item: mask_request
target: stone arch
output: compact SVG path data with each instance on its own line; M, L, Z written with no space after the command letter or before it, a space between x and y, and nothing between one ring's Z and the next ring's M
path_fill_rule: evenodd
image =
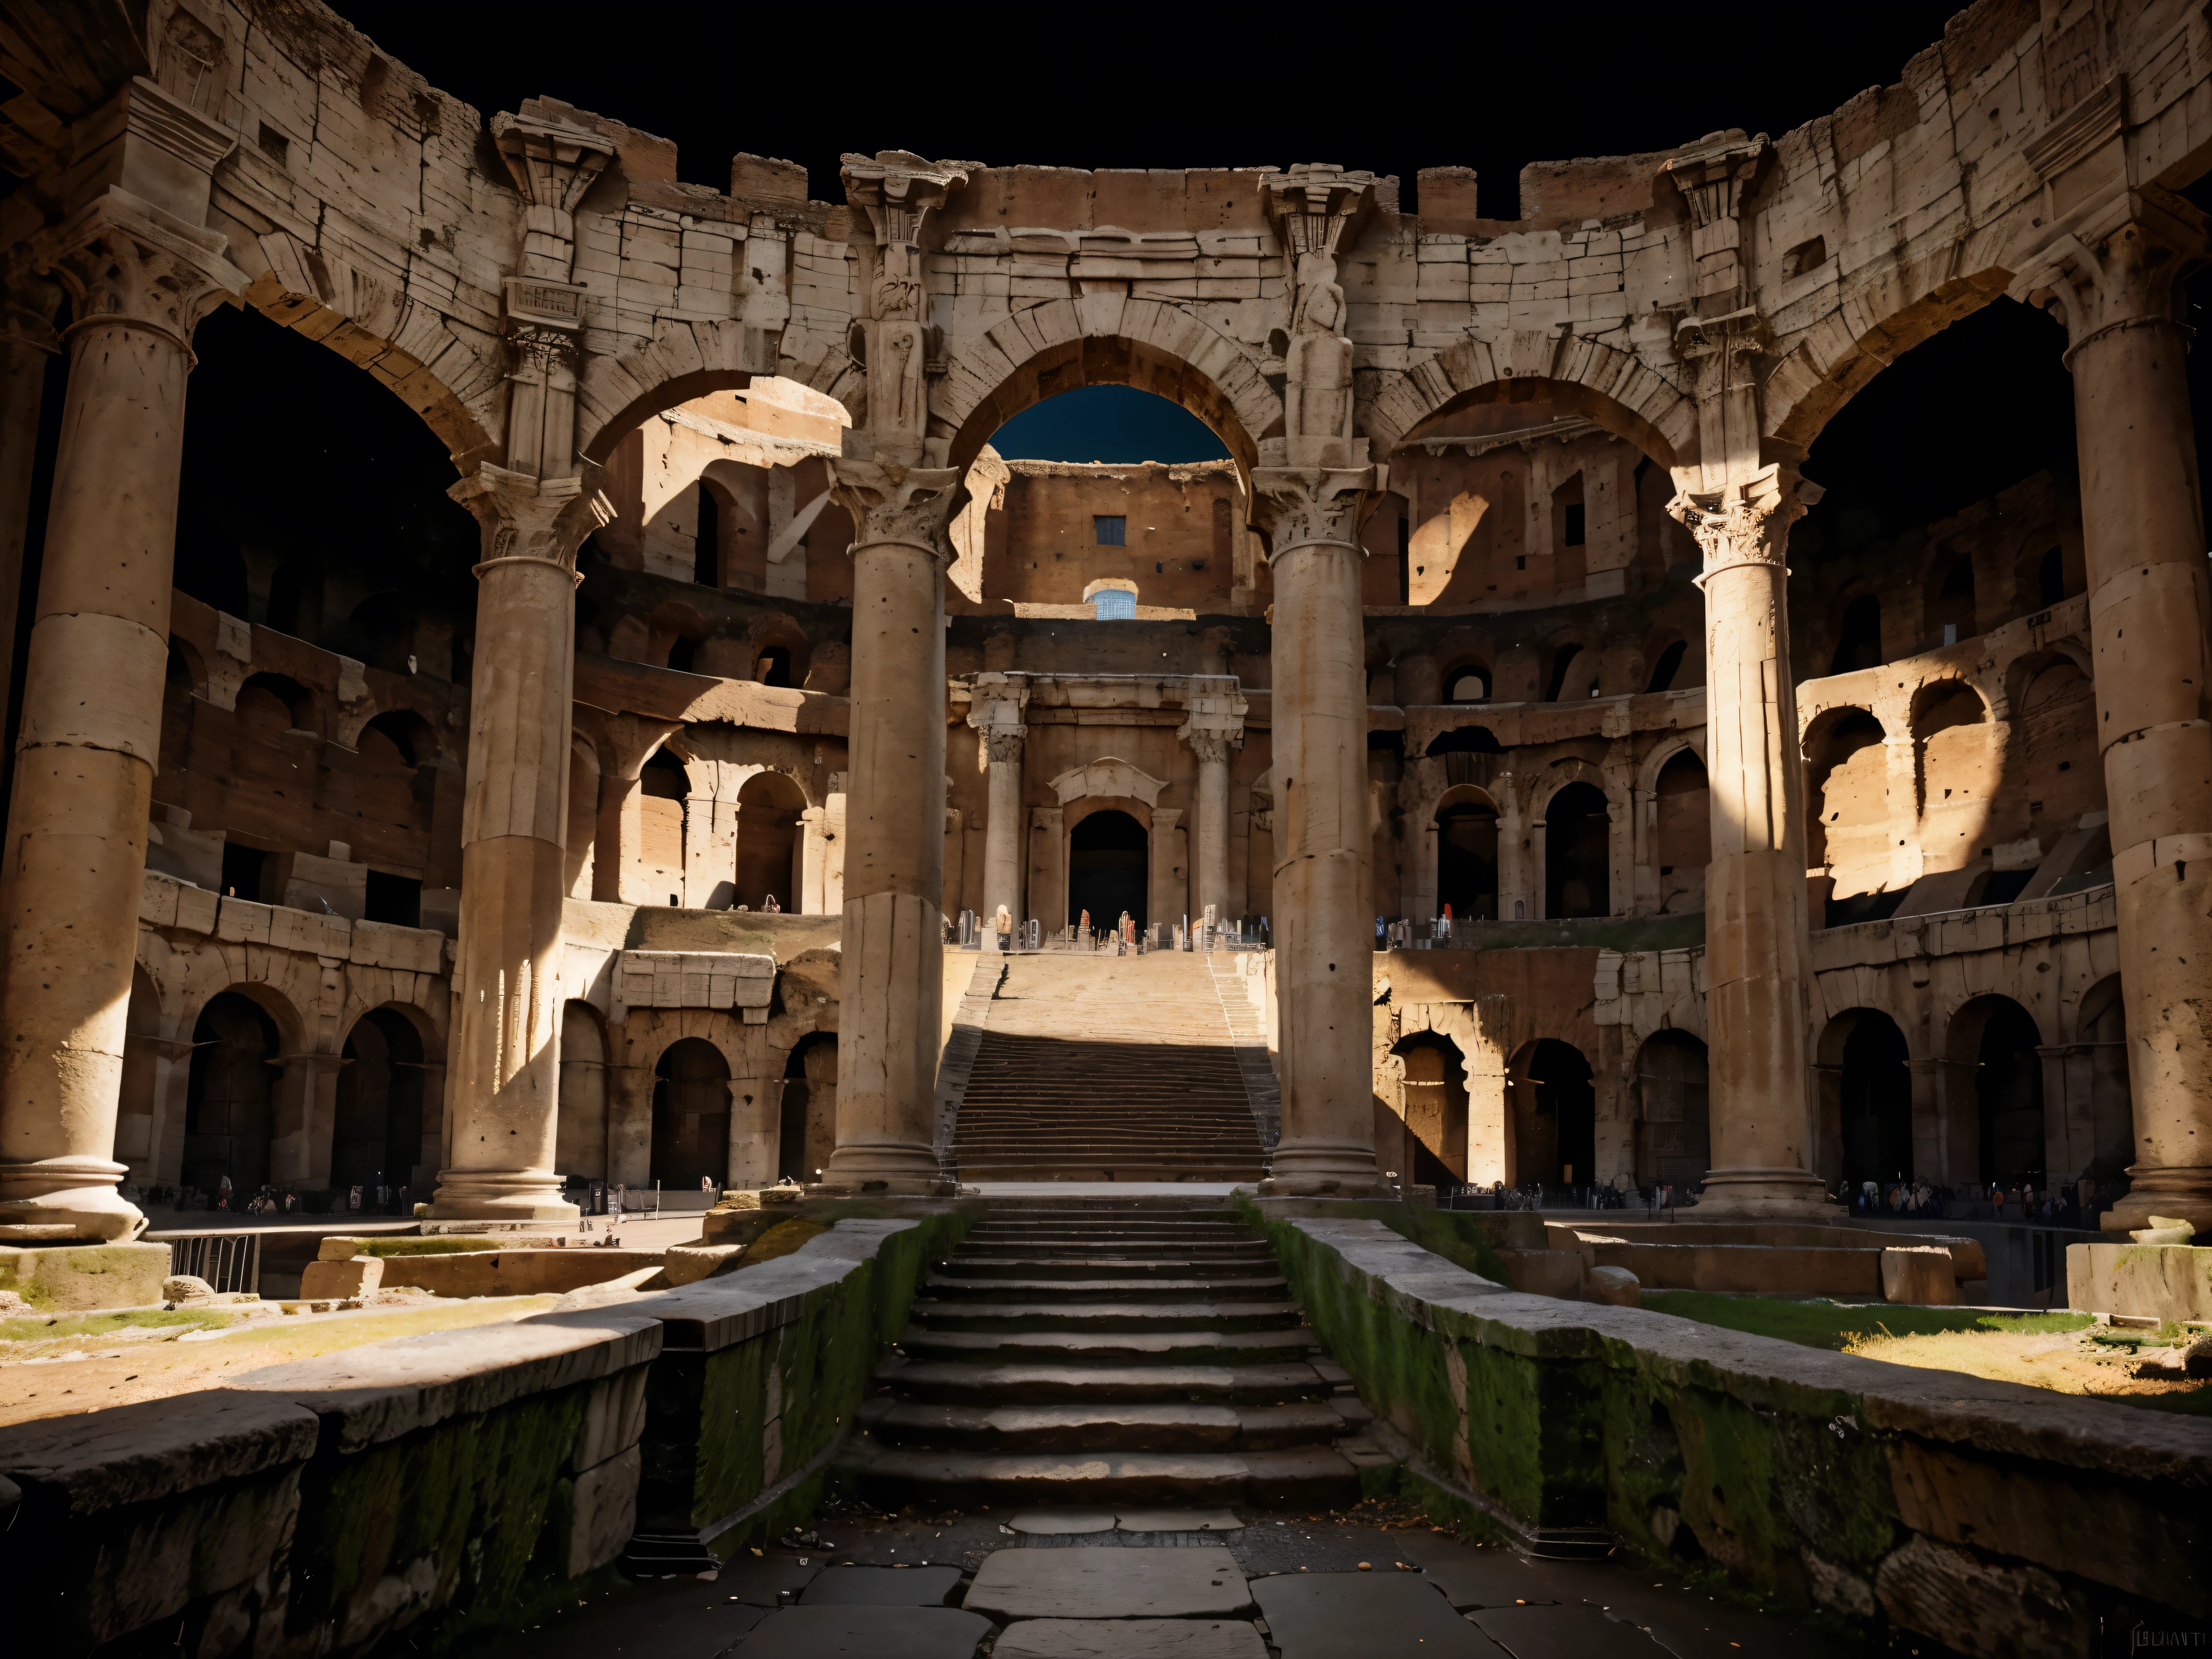
M1659 775L1675 758L1685 753L1694 755L1702 764L1706 761L1703 727L1693 733L1677 732L1666 735L1646 753L1638 769L1636 787L1639 793L1647 794L1656 792Z
M2112 974L2092 985L2081 998L2075 1012L2072 1039L2062 1061L2066 1099L2064 1133L2070 1138L2061 1173L2080 1172L2105 1185L2117 1180L2136 1157L2125 1006L2120 975ZM2087 1124L2079 1124L2081 1101L2087 1102Z
M1692 1033L1666 1027L1649 1036L1638 1048L1634 1063L1635 1179L1639 1188L1669 1186L1684 1192L1703 1180L1711 1165L1708 1045Z
M1509 1070L1510 1109L1506 1115L1506 1180L1513 1184L1586 1185L1595 1182L1596 1106L1594 1068L1577 1045L1549 1038L1528 1041L1515 1052Z
M1193 313L1165 301L1101 294L1051 301L1018 311L985 332L950 348L946 373L938 380L930 398L930 435L948 444L950 465L967 468L1004 421L1048 397L1086 385L1120 384L1153 392L1181 404L1217 433L1244 470L1256 464L1259 441L1282 431L1283 404L1246 348Z
M716 391L743 391L756 376L782 375L848 403L860 371L840 350L830 353L839 361L824 385L819 377L823 366L763 362L760 331L735 319L665 318L656 319L652 340L635 343L621 355L586 356L577 389L577 447L582 459L604 465L623 437L659 411ZM796 329L788 331L794 341L811 337Z
M1856 1006L1838 1011L1823 1028L1815 1045L1816 1119L1814 1169L1827 1182L1875 1181L1881 1188L1915 1172L1917 1145L1924 1132L1932 1136L1936 1126L1917 1122L1909 1066L1912 1058L1904 1029L1887 1009Z
M1697 413L1694 399L1634 353L1579 336L1515 331L1493 339L1468 338L1406 369L1375 372L1371 390L1359 400L1358 428L1369 436L1378 458L1389 456L1428 422L1474 404L1523 399L1537 388L1560 407L1632 443L1658 464L1674 469L1692 464L1698 455Z
M1167 787L1167 780L1154 778L1129 762L1113 757L1103 757L1064 772L1048 781L1064 809L1087 797L1116 798L1112 804L1140 803L1143 811L1133 814L1149 826L1151 811L1158 805L1159 794Z
M2050 1103L2045 1097L2043 1070L2037 1051L2043 1039L2035 1017L2015 999L1991 992L1962 1000L1943 1024L1950 1081L1966 1091L1964 1125L1969 1145L1953 1148L1982 1182L2011 1182L2060 1172L2047 1170Z
M708 1178L719 1188L727 1178L734 1066L724 1047L700 1035L680 1035L665 1045L653 1060L651 1109L651 1177L681 1189Z

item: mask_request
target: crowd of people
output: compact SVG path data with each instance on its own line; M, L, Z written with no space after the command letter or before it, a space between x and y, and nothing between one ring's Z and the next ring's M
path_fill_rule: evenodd
M2101 1190L2094 1178L2081 1176L2048 1183L2039 1188L2032 1176L2017 1181L1951 1188L1914 1179L1901 1179L1886 1185L1872 1181L1839 1184L1830 1195L1856 1216L1895 1215L1958 1219L1995 1219L2026 1224L2094 1230L2097 1218L2123 1189Z
M340 1189L316 1189L303 1193L264 1183L250 1194L241 1192L227 1175L221 1175L210 1188L190 1184L125 1187L124 1194L146 1209L165 1206L176 1212L207 1212L259 1218L339 1212L361 1212L404 1216L412 1214L413 1200L409 1187L362 1184Z

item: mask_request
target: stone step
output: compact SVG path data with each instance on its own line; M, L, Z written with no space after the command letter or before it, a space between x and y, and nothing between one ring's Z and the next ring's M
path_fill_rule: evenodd
M1185 1253L1158 1258L1125 1253L1079 1255L1060 1257L1030 1255L971 1255L964 1246L955 1252L946 1271L967 1280L1017 1282L1057 1281L1069 1285L1133 1279L1166 1282L1199 1279L1224 1286L1242 1285L1246 1280L1281 1282L1272 1255L1259 1249L1243 1255L1201 1261Z
M1186 1454L1137 1451L1104 1455L991 1455L908 1449L859 1440L844 1461L863 1495L887 1505L912 1502L961 1504L1049 1503L1085 1505L1169 1502L1212 1503L1229 1505L1319 1507L1358 1501L1358 1474L1334 1448Z
M1328 1443L1347 1433L1346 1420L1329 1401L1307 1401L1267 1406L1170 1402L967 1405L878 1401L863 1409L860 1425L882 1444L918 1449L975 1450L988 1453L1279 1449Z
M1014 1279L971 1276L963 1272L932 1274L924 1280L923 1294L933 1301L1005 1302L1057 1305L1056 1297L1080 1298L1082 1304L1117 1303L1187 1304L1210 1293L1214 1302L1279 1301L1287 1291L1287 1281L1279 1275L1245 1279L1117 1277L1106 1274L1080 1278Z
M1295 1356L1261 1353L1247 1357L1243 1363L1203 1363L1185 1359L1162 1364L1055 1363L1050 1355L1009 1358L996 1363L965 1363L942 1358L892 1359L878 1369L878 1376L909 1401L994 1407L1001 1405L1065 1402L1096 1406L1113 1402L1167 1404L1211 1402L1265 1405L1333 1399L1333 1387Z
M1181 1301L1166 1303L1042 1301L997 1303L916 1297L909 1315L916 1325L934 1331L1111 1332L1129 1331L1167 1332L1178 1331L1248 1332L1296 1327L1301 1313L1296 1303L1285 1301Z
M1319 1350L1310 1331L1303 1328L1240 1331L1167 1329L1112 1331L932 1329L909 1327L898 1345L914 1359L954 1360L972 1364L1032 1363L1115 1366L1140 1365L1235 1364L1304 1359Z

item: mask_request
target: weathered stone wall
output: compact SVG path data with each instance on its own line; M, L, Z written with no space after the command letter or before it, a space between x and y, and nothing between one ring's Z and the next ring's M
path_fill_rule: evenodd
M2197 1420L1977 1378L1833 1354L1649 1312L1520 1295L1407 1241L1377 1221L1269 1218L1267 1229L1316 1331L1407 1450L1414 1488L1437 1518L1507 1538L1610 1536L1654 1559L1711 1562L1760 1593L1933 1638L1972 1655L2074 1656L2123 1620L2176 1624L2212 1615L2202 1547L2212 1521L2212 1430Z

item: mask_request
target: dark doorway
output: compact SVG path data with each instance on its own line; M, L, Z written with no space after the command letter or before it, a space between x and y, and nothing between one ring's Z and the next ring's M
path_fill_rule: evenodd
M837 1080L837 1050L836 1036L817 1032L805 1036L793 1048L787 1063L779 1124L778 1175L803 1183L819 1181L835 1144L835 1121Z
M1668 1185L1684 1192L1703 1180L1711 1166L1707 1045L1686 1033L1669 1030L1657 1033L1644 1043L1638 1057L1637 1077L1639 1094L1637 1181L1641 1187Z
M1441 1188L1466 1180L1468 1105L1462 1052L1450 1039L1431 1035L1407 1039L1395 1050L1403 1058L1403 1114L1412 1158L1407 1174L1412 1183Z
M1110 928L1126 910L1141 931L1147 924L1148 837L1145 828L1128 812L1109 809L1092 812L1076 824L1070 839L1067 921L1075 922L1087 908L1094 928Z
M1516 1087L1515 1182L1587 1186L1595 1181L1595 1095L1589 1063L1576 1047L1557 1040L1540 1040L1528 1054Z
M372 1011L359 1019L341 1051L349 1063L339 1071L336 1095L331 1187L342 1191L357 1184L372 1190L379 1186L421 1188L426 1170L417 1170L422 1153L423 1048L415 1027L400 1013L388 1008Z
M1546 810L1546 916L1552 919L1609 915L1609 817L1604 794L1592 784L1577 782L1567 785L1553 796Z
M652 1174L654 1179L668 1188L696 1188L705 1177L719 1188L726 1180L730 1113L729 1072L720 1050L702 1038L681 1038L663 1053L657 1065L653 1107Z
M247 996L226 991L211 999L197 1022L189 1075L182 1182L213 1193L226 1175L234 1186L233 1208L269 1179L274 1087L279 1075L273 1063L282 1048L277 1029L270 1016Z
M1486 801L1465 800L1444 806L1437 815L1438 906L1449 906L1455 919L1496 920L1498 914L1498 814Z
M1975 1084L1979 1117L1982 1180L2012 1183L2026 1179L2042 1186L2045 1172L2045 1129L2039 1033L2032 1018L2015 1001L1992 998L1979 1038Z
M1855 1190L1869 1180L1883 1188L1912 1175L1911 1091L1906 1040L1889 1017L1872 1010L1856 1011L1842 1053L1840 1121L1844 1182Z

